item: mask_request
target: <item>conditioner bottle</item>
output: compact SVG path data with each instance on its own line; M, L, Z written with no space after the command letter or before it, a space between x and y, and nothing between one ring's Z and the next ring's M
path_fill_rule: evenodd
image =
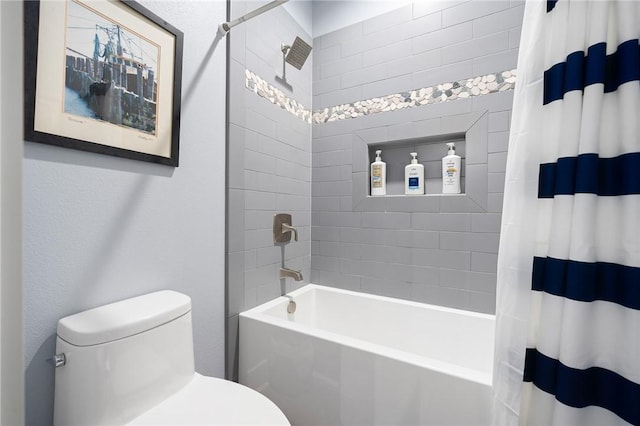
M461 192L460 185L460 177L461 157L455 154L455 147L453 142L445 144L448 146L448 155L442 159L442 171L443 185L442 194L458 194Z

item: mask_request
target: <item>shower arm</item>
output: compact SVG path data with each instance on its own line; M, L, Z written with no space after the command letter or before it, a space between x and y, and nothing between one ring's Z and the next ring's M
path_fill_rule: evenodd
M286 55L289 50L290 50L291 46L283 43L281 45L281 49L283 56L283 64L282 79L285 83L286 81Z
M255 17L273 8L285 3L290 0L275 0L262 6L257 9L242 16L229 22L220 23L218 27L218 31L221 36L225 36L229 31L232 28L237 25Z

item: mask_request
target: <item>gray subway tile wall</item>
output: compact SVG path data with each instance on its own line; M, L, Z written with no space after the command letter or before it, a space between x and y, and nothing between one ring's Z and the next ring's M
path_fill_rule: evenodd
M521 28L516 28L509 30L509 48L512 49L516 49L519 47L521 34Z
M509 127L510 119L510 114L506 110L502 112L490 113L488 119L488 131L492 133L495 132L508 131Z
M511 49L511 50L499 52L494 54L487 55L483 57L474 59L472 69L473 75L484 75L493 72L490 70L499 69L503 69L505 70L510 69L510 65L517 62L517 49Z
M442 12L443 27L457 24L461 22L472 21L478 20L512 7L509 0L491 0L489 1L474 1L462 2L452 7L444 8ZM513 20L517 22L516 18Z
M426 33L416 37L411 38L414 53L429 51L449 46L469 40L473 37L473 31L472 24L468 22L446 27L442 27L432 32Z
M505 172L501 173L488 173L488 193L502 193L504 189L505 181Z
M518 26L522 20L522 18L524 11L524 5L513 7L491 14L484 14L473 21L473 32L474 36L479 37L495 33L502 30L510 30Z
M287 282L287 291L309 282L483 312L495 311L495 279L511 106L513 90L312 125L245 88L245 70L249 70L308 109L315 110L515 69L523 10L523 1L447 0L415 3L313 39L313 54L300 72L287 67L287 81L295 88L292 93L274 79L282 73L281 43L291 43L297 35L310 42L310 38L282 7L232 29L231 38L228 169L228 256L227 377L237 378L237 314L281 294L278 272L283 256L287 267L301 269L306 280L300 283ZM414 197L368 197L369 144L458 132L461 126L468 129L466 155L466 195ZM271 218L278 210L291 213L300 238L283 248L272 243ZM254 2L232 1L232 18L260 5ZM421 147L421 154L437 157L428 166L438 166L438 146ZM439 171L429 170L428 177Z
M411 55L412 45L410 40L403 40L395 42L389 42L387 37L387 44L381 47L363 52L362 57L362 63L363 67L371 66L382 63L386 63L404 58ZM398 68L397 72L402 72L409 73L411 70ZM394 67L388 66L388 72L392 72Z
M441 206L439 197L430 197L426 199L422 199L422 197L391 196L383 199L372 197L368 197L366 205L361 209L369 208L375 211L381 211L394 212L398 211L403 212L413 212L417 211L432 212L436 212L440 211ZM384 201L381 208L371 201ZM365 178L364 182L368 190L368 183Z
M503 200L504 196L503 192L498 192L494 193L488 193L488 201L487 212L494 212L501 213L502 211Z
M413 9L412 5L407 5L392 11L384 14L367 20L362 23L362 31L363 35L367 35L405 23L411 19L412 19Z
M418 36L438 30L442 28L442 19L441 12L437 12L421 17L416 17L410 20L408 19L396 25L388 27L387 32L388 41L392 43L402 40L411 40Z
M508 32L504 31L503 32L491 34L452 45L448 45L442 48L442 58L443 64L448 64L455 63L466 60L472 60L476 58L501 52L508 48ZM494 71L499 71L499 69L494 69Z
M228 181L227 322L227 378L237 379L237 330L239 313L279 296L281 291L278 273L283 259L287 267L302 270L304 282L285 281L287 291L309 282L311 274L311 124L248 90L247 91L245 70L249 69L269 84L308 109L312 106L312 92L313 54L299 71L287 65L286 80L293 88L293 92L275 78L282 77L282 61L281 44L291 44L297 35L312 45L312 39L283 7L279 7L233 28L228 35L231 43L230 55L229 140L227 156ZM298 229L299 241L283 246L273 244L272 219L276 212L292 213L293 225ZM232 17L238 17L260 6L257 2L232 1L231 6ZM327 155L334 156L332 148Z
M484 312L494 312L496 271L510 115L513 90L504 92L333 122L313 124L312 217L311 277L315 283ZM523 7L522 1L454 1L419 2L314 39L314 110L516 68ZM474 199L464 196L431 196L428 203L418 197L391 196L367 198L369 157L367 144L414 138L426 133L446 133L460 125L457 117L475 113L488 113L485 123L472 129L483 134L467 162L467 174L482 177L467 183L467 190L485 194ZM364 195L367 203L357 203ZM347 166L354 172L349 176Z

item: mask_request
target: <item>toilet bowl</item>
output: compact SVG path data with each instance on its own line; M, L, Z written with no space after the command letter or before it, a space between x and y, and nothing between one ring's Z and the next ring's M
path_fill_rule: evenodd
M161 291L106 305L66 317L59 321L57 330L54 414L54 425L252 425L289 425L287 419L274 403L261 394L240 384L199 374L194 371L194 362L190 297L174 291Z

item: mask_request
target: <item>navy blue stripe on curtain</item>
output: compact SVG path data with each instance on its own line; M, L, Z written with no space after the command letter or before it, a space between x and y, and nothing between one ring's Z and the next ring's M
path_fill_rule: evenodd
M568 406L579 408L590 406L597 406L607 409L631 424L640 425L640 385L610 370L598 367L593 367L582 370L568 367L556 359L551 358L533 348L527 348L525 357L524 376L524 382L531 382L538 388L550 394L554 395L557 400Z
M580 193L588 193L603 196L614 196L640 194L640 153L631 153L609 158L601 158L596 154L582 154L576 157L562 157L555 163L540 164L539 175L538 198L552 198L557 195L572 195Z
M551 11L552 11L556 4L558 0L547 0L547 13Z
M532 277L532 290L539 291L582 302L605 301L614 303L632 309L640 310L640 268L604 262L583 262L545 257L534 257Z
M591 84L603 83L605 94L614 91L622 84L632 81L640 81L640 45L638 39L633 39L620 44L614 53L606 56L606 42L598 43L589 47L586 56L583 51L577 51L568 55L566 61L554 65L544 72L543 104L547 104L556 100L562 99L565 93L576 90L582 90Z

